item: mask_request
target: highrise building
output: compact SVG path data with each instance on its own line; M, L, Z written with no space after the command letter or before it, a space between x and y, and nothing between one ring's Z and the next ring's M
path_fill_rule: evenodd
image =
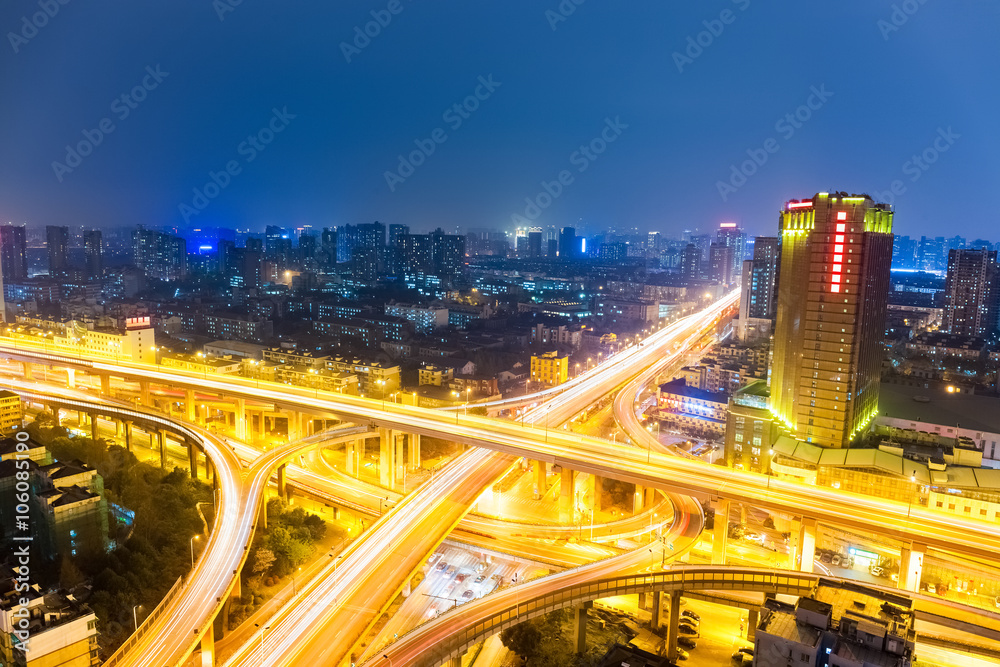
M461 274L464 268L465 250L465 237L460 235L452 235L446 234L439 228L430 234L432 242L433 271L440 276L455 276Z
M334 268L338 259L337 255L338 251L338 234L335 228L324 228L321 237L321 252L322 256L321 265L325 268Z
M700 249L692 243L689 243L681 252L680 270L681 276L687 280L696 280L701 278L701 270L702 254Z
M723 285L728 285L732 282L733 270L732 264L733 248L727 246L720 243L714 243L710 245L709 264L710 269L709 274L710 278Z
M716 243L721 244L731 249L731 260L730 275L734 278L740 275L740 270L747 253L746 247L747 243L746 234L740 229L736 223L721 223L717 235Z
M558 253L560 258L566 260L578 259L579 254L579 245L577 238L576 229L572 227L563 227L560 232L558 242Z
M739 318L734 323L737 337L742 343L749 344L769 336L773 328L773 321L775 316L776 290L780 246L778 237L757 237L754 242L753 259L743 261Z
M84 242L86 269L86 274L89 279L100 279L103 275L103 249L102 232L99 230L84 231Z
M0 227L0 264L5 282L10 283L20 282L28 278L25 226L18 226L5 225Z
M64 277L69 269L68 260L69 232L68 227L62 226L46 226L46 242L48 254L49 274L52 277Z
M430 235L414 234L406 234L402 240L402 263L404 271L411 273L431 273L433 269L433 258L432 241Z
M848 447L874 417L877 407L891 261L893 213L890 206L876 203L867 196L822 193L809 200L787 202L780 215L781 248L770 399L771 410L798 439L833 448Z
M998 299L1000 295L1000 274L997 263L997 252L992 250L972 250L952 249L949 254L944 300L944 318L943 329L951 334L973 337L990 338L998 331Z
M543 234L540 229L533 229L528 232L528 256L532 258L537 258L542 256Z
M184 279L187 274L187 262L186 241L182 238L168 234L145 229L140 225L133 233L133 257L135 266L144 272L146 276L169 282Z

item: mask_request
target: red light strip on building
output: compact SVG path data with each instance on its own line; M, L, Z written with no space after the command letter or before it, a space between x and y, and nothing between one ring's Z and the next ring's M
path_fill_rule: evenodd
M786 205L790 209L804 208L813 206L812 200L807 202L791 202Z
M837 293L841 292L842 273L843 244L845 240L844 232L846 231L846 223L840 223L836 225L837 234L835 237L833 272L831 276L831 293ZM837 213L837 221L846 220L847 213L842 211Z

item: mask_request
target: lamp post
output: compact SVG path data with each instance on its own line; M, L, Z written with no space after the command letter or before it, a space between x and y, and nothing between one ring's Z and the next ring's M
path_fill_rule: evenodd
M133 608L134 629L137 633L138 626L137 617L137 609L142 607L142 605L135 605Z
M262 648L264 643L267 630L270 629L270 626L263 626L261 634L260 648ZM253 624L258 628L262 626L258 623Z
M298 567L295 573L292 574L293 594L294 597L297 593L296 584L296 574L300 572L301 572L301 567Z
M194 541L200 539L200 535L194 535L190 540L189 545L190 543L191 562L191 566L193 570L195 560L194 553L194 546L193 548Z

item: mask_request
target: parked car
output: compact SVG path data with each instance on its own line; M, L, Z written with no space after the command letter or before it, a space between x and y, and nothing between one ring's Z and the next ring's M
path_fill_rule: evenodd
M838 554L834 554L831 558L831 565L836 566L841 566L841 556Z
M687 660L689 657L689 653L681 648L677 648L677 660Z
M678 645L684 648L689 649L695 649L697 645L696 640L689 636L683 635L678 637Z
M870 574L877 577L885 577L886 575L884 568L876 565L872 565L869 569Z
M700 622L700 615L690 610L684 610L680 613L682 617L687 617Z
M469 577L468 573L464 573L460 573L455 577L455 581L458 583L462 583Z
M466 600L471 600L474 596L475 595L472 589L466 589L468 590L464 591L461 597Z
M447 575L453 575L456 571L456 566L449 566L446 572Z
M682 635L691 635L696 636L699 634L697 628L696 630L693 626L681 624L679 627L679 633Z
M435 569L438 571L445 571L448 567L448 563L444 561L440 561L436 566Z
M474 579L474 583L479 584L486 580L486 576L481 574Z

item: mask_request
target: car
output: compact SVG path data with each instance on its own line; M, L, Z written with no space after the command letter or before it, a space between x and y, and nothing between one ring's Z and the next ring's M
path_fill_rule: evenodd
M687 660L689 657L689 653L681 648L677 648L677 660Z
M700 621L700 615L690 610L685 610L681 612L681 616L690 618L696 621Z
M428 559L426 564L430 565L434 563L439 559L440 555L439 553L433 553Z
M885 571L881 566L872 565L869 569L870 574L877 577L885 577L886 575Z
M445 571L448 567L448 563L444 561L440 561L436 566L435 569L438 571Z
M458 583L464 583L464 581L468 578L469 574L462 572L464 573L460 573L455 577L455 581Z
M1000 608L1000 596L997 596L994 601L995 607Z
M466 600L471 600L475 595L472 589L466 589L468 590L464 591L461 597Z
M481 574L474 579L474 583L479 584L481 584L484 580L485 582L486 576Z
M832 560L831 554L827 553L823 553L820 558L821 562L825 564L830 564Z
M446 575L451 575L455 574L456 570L456 566L450 566L446 571Z
M481 562L479 562L475 567L475 571L477 572L481 572L487 568L487 563Z
M696 649L697 643L695 639L691 637L682 635L678 637L678 645L684 648L689 649Z
M738 649L737 653L753 658L754 654L754 649L746 647L742 647Z
M679 633L682 635L692 635L696 636L700 633L694 627L681 624L683 625L679 625Z
M831 558L831 565L836 566L840 566L841 564L841 556L838 554L834 554Z

